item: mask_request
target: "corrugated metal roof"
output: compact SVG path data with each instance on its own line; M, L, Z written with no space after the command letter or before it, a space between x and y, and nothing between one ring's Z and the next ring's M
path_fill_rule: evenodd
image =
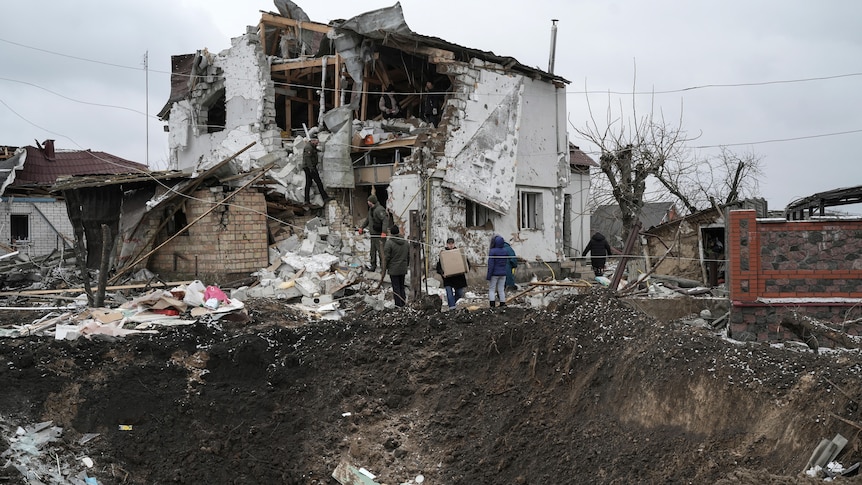
M49 159L43 151L37 147L27 146L25 159L23 168L17 171L12 186L46 186L53 185L59 177L73 175L100 175L147 172L150 170L146 165L131 161L103 152L94 152L89 150L79 151L56 151L53 158Z

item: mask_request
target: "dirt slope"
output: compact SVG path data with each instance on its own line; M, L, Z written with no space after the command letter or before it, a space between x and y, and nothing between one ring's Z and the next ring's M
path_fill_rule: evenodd
M89 471L103 483L188 483L335 484L330 475L342 460L377 473L377 483L408 484L420 473L428 484L701 483L818 483L800 474L817 442L840 433L850 440L839 460L847 466L860 460L858 400L862 398L862 357L856 352L815 353L727 341L708 331L679 324L662 324L632 310L602 290L555 304L543 311L515 308L438 313L410 310L375 312L358 308L342 321L308 321L275 300L248 301L252 323L215 322L171 329L152 336L135 336L114 342L83 340L60 342L44 337L0 340L0 422L14 426L49 420L64 427L62 447L92 457L97 465ZM11 466L0 470L0 482L22 483ZM101 435L83 446L76 443L83 432ZM117 425L133 425L132 431L120 431Z

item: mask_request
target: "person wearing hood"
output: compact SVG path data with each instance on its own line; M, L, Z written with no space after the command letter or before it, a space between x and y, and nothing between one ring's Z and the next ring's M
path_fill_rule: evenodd
M591 263L595 276L603 276L607 255L611 253L611 248L605 236L599 232L595 232L581 254L585 257L588 253L592 253Z
M489 307L495 307L498 301L501 307L506 306L505 284L508 271L508 261L510 257L508 252L505 248L504 239L499 235L495 235L492 239L489 251L488 266L486 278L489 282Z
M405 239L399 236L399 229L397 225L393 225L390 229L384 246L383 257L385 267L390 277L395 303L397 307L404 307L406 302L405 279L408 270L409 250L409 246Z
M371 194L367 199L368 208L369 206L368 216L363 226L359 228L360 235L364 229L369 230L370 236L370 247L369 262L365 267L371 271L376 271L378 259L378 255L380 255L380 261L383 262L383 258L381 253L382 247L381 235L387 216L386 211L379 202L375 194Z

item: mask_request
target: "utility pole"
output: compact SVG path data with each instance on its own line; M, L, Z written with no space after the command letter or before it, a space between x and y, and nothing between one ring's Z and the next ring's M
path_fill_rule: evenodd
M146 51L144 57L145 83L145 113L146 133L145 158L145 163L149 168L149 159L148 155L149 149L149 125L148 102L148 51Z

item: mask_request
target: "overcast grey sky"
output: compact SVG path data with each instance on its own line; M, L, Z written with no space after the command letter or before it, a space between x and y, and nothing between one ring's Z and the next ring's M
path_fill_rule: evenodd
M684 131L699 138L690 144L702 159L716 152L719 145L763 157L765 173L760 189L772 209L781 209L791 200L818 192L862 184L862 167L857 146L862 142L862 54L862 3L855 0L806 1L800 0L727 0L720 2L653 0L530 1L492 0L454 1L402 0L405 18L412 31L518 59L522 64L548 69L551 19L559 19L555 73L571 81L567 94L569 122L580 128L588 121L585 90L594 110L604 114L609 102L617 114L621 105L629 114L633 99L642 114L652 105L674 123L681 116ZM145 2L78 0L74 2L31 0L3 2L4 29L0 33L0 145L30 145L48 138L56 139L58 148L101 150L160 169L166 168L167 138L156 115L169 95L170 56L205 48L218 53L260 19L260 11L277 11L271 0L149 0ZM393 5L394 1L368 0L297 1L313 21L323 22ZM587 151L595 150L568 128L573 142ZM145 52L149 59L148 76L142 67Z

